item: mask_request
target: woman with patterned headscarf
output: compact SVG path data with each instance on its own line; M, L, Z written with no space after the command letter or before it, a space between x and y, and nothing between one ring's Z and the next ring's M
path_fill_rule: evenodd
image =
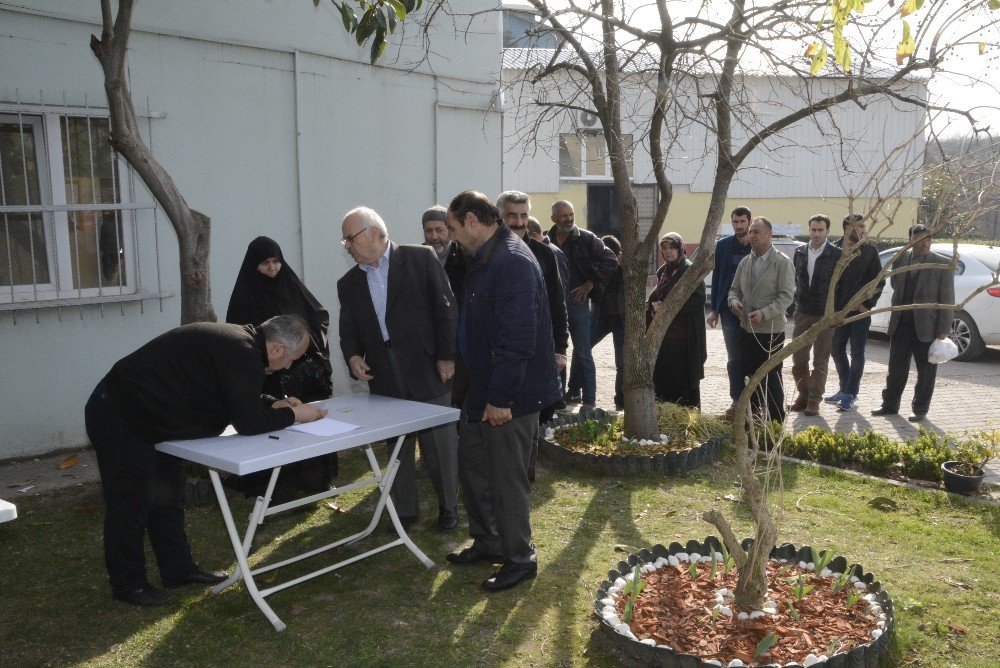
M707 355L704 309L706 302L706 290L703 282L699 282L695 291L685 302L669 326L662 341L653 373L654 389L657 400L700 408L700 381L704 376L704 365ZM657 270L657 285L647 301L647 327L666 300L672 299L671 292L692 263L685 258L685 248L681 236L675 232L669 232L660 239L659 246L664 262Z

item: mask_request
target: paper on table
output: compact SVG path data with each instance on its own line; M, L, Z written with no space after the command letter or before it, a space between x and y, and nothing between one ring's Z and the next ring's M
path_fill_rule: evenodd
M331 436L349 432L361 427L357 425L342 422L326 417L312 422L292 425L288 429L319 436Z

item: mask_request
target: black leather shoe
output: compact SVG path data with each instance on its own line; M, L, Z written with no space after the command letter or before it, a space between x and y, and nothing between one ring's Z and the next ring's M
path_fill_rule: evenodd
M913 413L908 416L908 422L921 422L925 420L927 414L921 413Z
M537 573L537 563L531 563L521 564L510 562L504 562L502 566L488 579L483 582L482 586L485 590L493 592L500 591L512 588L517 585L522 581L536 577Z
M500 555L488 553L481 551L475 544L460 551L450 553L446 556L446 560L452 564L465 565L480 563L499 563L503 561L503 557Z
M870 411L872 416L879 416L898 415L898 409L890 409L883 407Z
M457 526L457 510L447 510L443 509L439 511L438 524L437 524L439 531L446 532L453 532Z
M204 585L214 585L223 581L229 577L227 572L219 571L208 571L196 566L193 570L183 576L179 579L172 579L164 578L163 583L164 587L171 589L180 587L191 584Z
M112 589L112 595L114 599L137 606L146 607L160 606L168 602L171 598L170 592L164 590L147 583L147 584L132 589L120 590Z

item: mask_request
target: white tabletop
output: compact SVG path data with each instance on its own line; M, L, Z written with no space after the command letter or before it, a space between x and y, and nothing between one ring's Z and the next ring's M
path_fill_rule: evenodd
M338 421L359 425L359 429L335 436L316 436L287 429L273 432L280 440L271 439L267 433L253 436L243 436L235 434L200 439L167 441L155 446L159 451L219 470L242 475L272 468L454 422L459 419L460 411L454 408L361 393L333 398L316 404L327 408L329 417Z

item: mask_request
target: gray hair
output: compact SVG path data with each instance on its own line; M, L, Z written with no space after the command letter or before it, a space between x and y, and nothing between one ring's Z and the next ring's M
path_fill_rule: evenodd
M288 352L298 350L310 337L309 326L303 318L297 315L279 315L266 320L260 327L266 342L278 343L284 346Z
M558 208L564 206L570 209L575 211L573 204L567 200L558 200L552 204L551 210L551 214L555 215Z
M529 234L542 234L543 230L539 222L536 218L529 216L526 225L527 230Z
M531 208L530 197L527 193L515 190L509 190L501 193L498 197L496 202L496 206L500 211L502 216L506 206L509 204L527 204L529 213Z
M343 219L345 223L348 218L356 215L361 218L366 228L374 227L378 229L380 238L384 239L388 237L388 233L387 228L383 220L377 212L369 207L360 206L350 210L344 214Z

